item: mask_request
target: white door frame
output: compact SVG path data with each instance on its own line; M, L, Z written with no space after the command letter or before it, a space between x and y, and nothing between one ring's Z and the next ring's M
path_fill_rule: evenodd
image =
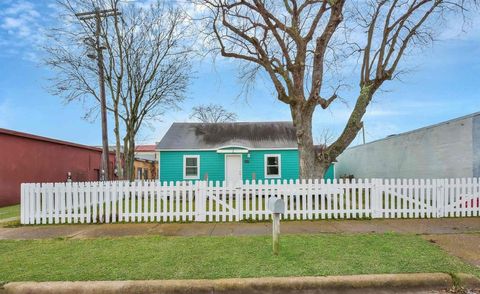
M239 157L240 159L240 180L243 181L243 158L242 154L225 154L225 160L224 158L225 163L225 167L224 176L225 181L228 185L227 170L228 172L227 165L228 157Z

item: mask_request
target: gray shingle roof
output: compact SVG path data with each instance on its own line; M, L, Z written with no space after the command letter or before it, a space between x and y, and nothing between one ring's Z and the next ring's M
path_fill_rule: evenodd
M172 150L185 149L189 150L200 149L216 149L226 146L241 146L249 148L297 148L296 137L296 131L292 122L245 122L223 123L173 123L162 139L157 145L157 149L166 150Z

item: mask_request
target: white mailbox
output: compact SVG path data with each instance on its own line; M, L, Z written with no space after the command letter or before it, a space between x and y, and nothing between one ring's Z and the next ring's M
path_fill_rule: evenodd
M270 197L268 200L268 209L273 213L277 213L281 214L285 213L285 205L284 200L276 197Z

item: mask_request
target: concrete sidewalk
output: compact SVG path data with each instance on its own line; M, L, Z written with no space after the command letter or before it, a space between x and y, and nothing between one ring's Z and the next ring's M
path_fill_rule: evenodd
M271 235L271 223L267 222L251 223L233 222L231 223L150 223L86 224L24 226L13 228L0 228L0 239L23 240L28 239L73 238L118 237L125 236L159 235L168 236L231 236L254 235ZM455 234L480 232L480 218L475 217L471 218L419 219L387 219L365 220L327 220L305 221L285 221L281 223L282 234L306 234L329 233L380 233L389 232L438 235L443 234Z

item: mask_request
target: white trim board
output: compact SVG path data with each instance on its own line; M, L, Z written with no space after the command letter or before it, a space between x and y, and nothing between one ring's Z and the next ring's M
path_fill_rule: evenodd
M225 154L245 154L249 152L248 150L242 149L229 149L225 150L217 150L216 153Z

